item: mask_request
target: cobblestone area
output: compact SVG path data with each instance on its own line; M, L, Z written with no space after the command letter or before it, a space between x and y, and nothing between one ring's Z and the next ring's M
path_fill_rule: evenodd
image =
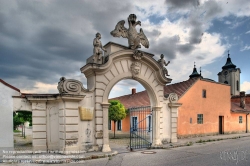
M21 133L14 133L14 149L17 150L32 150L32 135L28 135L24 138Z
M26 138L23 138L21 132L19 133L14 133L14 149L17 150L32 150L32 135L26 135ZM110 134L109 140L110 144L110 146L112 149L121 150L127 150L125 149L129 146L130 140L129 135L121 135L117 134L115 139L113 138L113 134Z

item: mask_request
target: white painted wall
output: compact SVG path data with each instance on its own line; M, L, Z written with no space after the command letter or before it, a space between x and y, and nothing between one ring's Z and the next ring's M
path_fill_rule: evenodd
M13 136L13 100L12 96L19 96L20 94L21 93L5 85L0 82L0 134L0 148L5 147L14 147Z

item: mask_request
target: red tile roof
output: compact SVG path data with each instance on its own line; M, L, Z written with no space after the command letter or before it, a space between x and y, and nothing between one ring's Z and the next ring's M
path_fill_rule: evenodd
M239 95L235 95L231 97L231 101L236 103L240 103L240 96ZM250 94L246 94L245 100L246 104L250 104Z
M118 100L124 105L126 109L129 108L133 107L148 106L150 105L150 102L149 97L146 91L141 91L143 92L140 92L133 94L126 95L110 99L108 100Z
M231 111L237 113L250 113L250 104L246 104L245 108L244 110L241 106L240 108L240 103L239 102L235 103L237 102L231 102Z
M140 92L133 94L126 95L110 99L108 100L119 100L125 107L126 108L136 107L145 106L149 106L150 104L149 96L148 95L146 91L141 91L143 92ZM164 87L164 94L167 95L165 94L176 93L180 98L194 83L198 80L195 78L191 79L189 79L189 80L174 84L168 85Z
M110 100L118 100L122 103L124 104L125 108L137 107L144 106L148 106L150 105L150 101L148 95L146 91L141 91L143 92L140 92L133 94L126 95L115 98L109 99ZM183 96L191 87L198 79L197 78L193 78L186 81L181 82L173 84L168 85L164 87L164 95L170 94L171 93L175 93L177 94L179 98ZM247 94L246 97L246 105L245 109L241 108L240 105L240 96L232 96L231 101L231 111L237 113L250 113L250 94ZM206 79L202 79L202 80L207 81Z
M21 91L17 88L9 84L1 79L0 78L0 82L12 89L17 91L19 92Z
M176 93L180 99L180 97L182 97L185 92L199 79L196 78L193 78L189 79L189 80L177 83L168 85L164 87L164 96L171 93Z

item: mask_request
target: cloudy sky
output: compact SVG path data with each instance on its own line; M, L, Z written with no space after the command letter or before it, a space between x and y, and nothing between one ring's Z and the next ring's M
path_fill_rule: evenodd
M61 76L79 80L85 85L87 79L80 72L80 68L86 64L86 59L92 55L93 48L92 43L97 31L102 34L102 43L105 44L110 41L118 43L123 45L127 45L127 40L122 38L113 38L110 34L118 21L125 20L127 25L127 18L129 14L133 13L137 15L137 19L141 21L144 32L148 38L150 43L150 48L142 50L155 54L155 58L159 60L159 55L163 53L166 61L171 61L167 68L174 83L187 80L192 71L195 60L197 68L202 68L202 76L208 78L218 81L217 73L221 71L221 67L225 64L227 56L227 51L230 50L230 55L234 64L241 69L241 89L250 93L250 1L246 0L147 0L140 1L130 0L123 1L107 0L76 0L72 1L68 0L0 0L0 78L18 88L23 92L30 93L57 93L57 84ZM130 80L126 80L118 83L112 90L110 97L112 97L130 93L131 88L136 87L138 92L144 89L137 82Z

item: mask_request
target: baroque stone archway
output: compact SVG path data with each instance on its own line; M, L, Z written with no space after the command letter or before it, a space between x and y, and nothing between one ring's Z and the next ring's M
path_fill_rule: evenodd
M164 96L164 86L172 81L167 77L164 69L153 57L154 55L143 51L133 50L129 48L115 43L110 42L103 47L107 51L102 59L101 63L93 62L93 56L87 60L87 64L80 69L87 79L87 88L84 88L82 83L79 81L62 77L58 84L59 94L27 94L14 98L14 109L17 110L24 108L27 110L32 110L33 126L33 151L46 152L51 151L65 154L70 153L77 153L85 151L101 151L106 152L111 151L109 144L108 131L108 110L109 106L108 97L113 86L122 79L133 79L142 84L147 91L153 112L152 127L153 125L153 145L160 145L162 141L177 142L177 109L181 104L176 102L179 100L177 95L173 93Z
M147 90L154 116L153 121L153 132L154 137L153 141L153 145L157 145L161 144L161 138L164 134L164 130L163 119L165 114L167 114L162 112L167 109L163 107L165 102L164 97L164 87L166 84L171 82L171 79L165 77L162 67L159 64L153 57L155 55L137 50L128 49L130 48L114 43L110 42L104 46L107 50L106 57L107 61L103 64L92 63L87 61L87 64L81 68L81 72L84 73L87 79L87 89L93 89L94 93L92 97L94 101L93 106L95 110L95 132L96 144L102 144L102 151L105 152L110 151L108 133L108 106L109 108L108 97L110 92L113 86L118 82L123 79L132 79L136 80L143 85L146 90ZM167 133L167 129L165 132Z

